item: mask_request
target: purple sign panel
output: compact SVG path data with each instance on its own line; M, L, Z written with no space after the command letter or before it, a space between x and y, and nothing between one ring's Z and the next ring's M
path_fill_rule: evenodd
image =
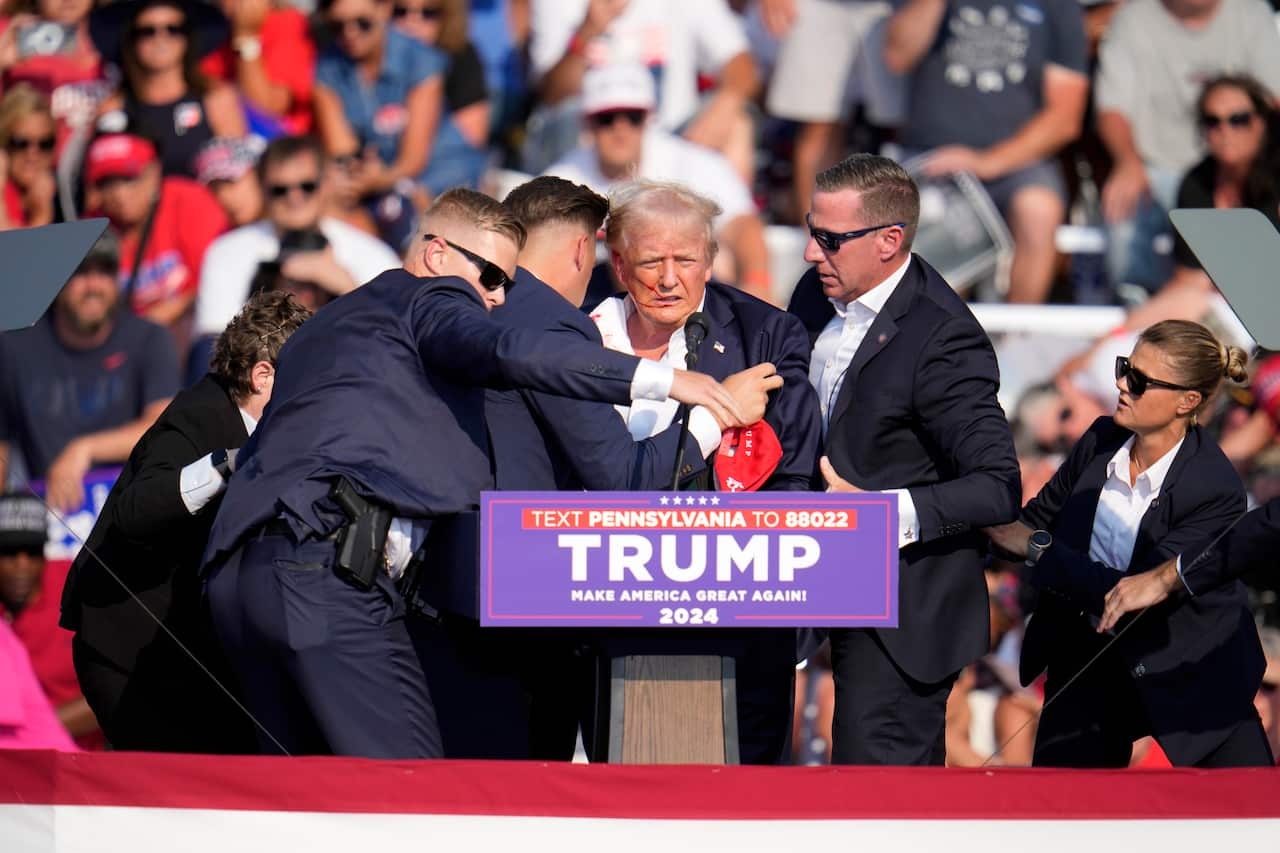
M759 627L897 627L897 496L882 494L654 492L485 492L482 496L481 563L481 623L486 626Z

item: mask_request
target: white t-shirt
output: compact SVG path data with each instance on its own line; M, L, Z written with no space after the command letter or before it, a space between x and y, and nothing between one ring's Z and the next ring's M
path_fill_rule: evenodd
M752 197L746 185L721 154L659 129L651 128L646 133L637 178L678 182L715 201L723 210L716 223L718 229L739 216L757 213ZM548 174L587 185L598 193L607 194L626 180L611 181L602 174L594 147L583 146L575 149L547 170Z
M714 75L733 57L750 49L742 22L723 0L630 0L624 12L612 23L606 33L589 44L586 56L591 67L617 63L641 63L653 72L658 95L660 124L667 129L677 129L698 111L698 72ZM530 50L534 78L539 78L560 61L587 12L589 0L532 0Z
M197 335L220 334L239 311L248 298L253 278L261 262L274 260L279 254L279 238L272 223L259 221L233 230L216 239L209 247L202 263L196 307L195 330ZM364 284L385 270L401 266L401 260L383 241L338 220L323 217L318 226L333 249L338 264L350 274L357 284Z

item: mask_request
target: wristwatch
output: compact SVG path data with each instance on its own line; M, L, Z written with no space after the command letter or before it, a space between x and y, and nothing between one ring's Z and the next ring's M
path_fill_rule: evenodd
M234 39L232 46L233 50L242 60L251 62L260 58L262 54L262 46L260 38L256 36L245 36Z
M232 466L228 458L228 450L224 448L220 448L210 453L210 460L214 469L220 476L224 482L228 482L233 472Z
M1043 554L1052 544L1053 540L1052 536L1048 531L1042 530L1036 530L1031 533L1028 541L1026 565L1031 566L1035 565Z

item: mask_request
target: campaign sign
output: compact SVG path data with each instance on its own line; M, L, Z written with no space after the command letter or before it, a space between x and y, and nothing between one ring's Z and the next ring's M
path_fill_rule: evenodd
M763 627L830 626L855 627L897 627L897 501L894 495L873 493L841 494L785 492L724 493L702 492L485 492L482 496L481 561L481 623L486 626Z
M71 561L76 557L84 540L88 538L105 503L110 491L121 471L119 467L90 470L84 478L84 499L79 507L64 513L48 512L49 538L45 548L46 559ZM41 498L45 498L45 483L41 480L32 480L29 485Z

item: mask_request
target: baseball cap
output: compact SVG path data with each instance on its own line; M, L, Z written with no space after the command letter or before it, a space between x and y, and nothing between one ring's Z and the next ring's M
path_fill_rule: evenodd
M617 110L632 109L653 110L656 104L656 92L652 74L644 66L637 64L611 64L590 69L584 74L582 88L582 109L586 116Z
M205 185L217 180L236 181L255 167L262 152L265 148L265 143L260 136L253 135L239 138L231 137L215 137L203 145L197 153L194 162L196 180Z
M127 133L109 133L97 137L90 145L86 154L84 171L86 182L91 185L108 178L136 178L146 167L157 159L154 145L142 137Z
M32 548L42 549L48 537L47 520L47 512L44 504L39 499L25 494L16 493L0 495L0 550L12 550Z
M728 492L756 491L764 485L776 469L782 457L782 449L776 434L770 425L762 420L745 427L737 427L724 431L719 449L715 458L715 470L722 488Z

